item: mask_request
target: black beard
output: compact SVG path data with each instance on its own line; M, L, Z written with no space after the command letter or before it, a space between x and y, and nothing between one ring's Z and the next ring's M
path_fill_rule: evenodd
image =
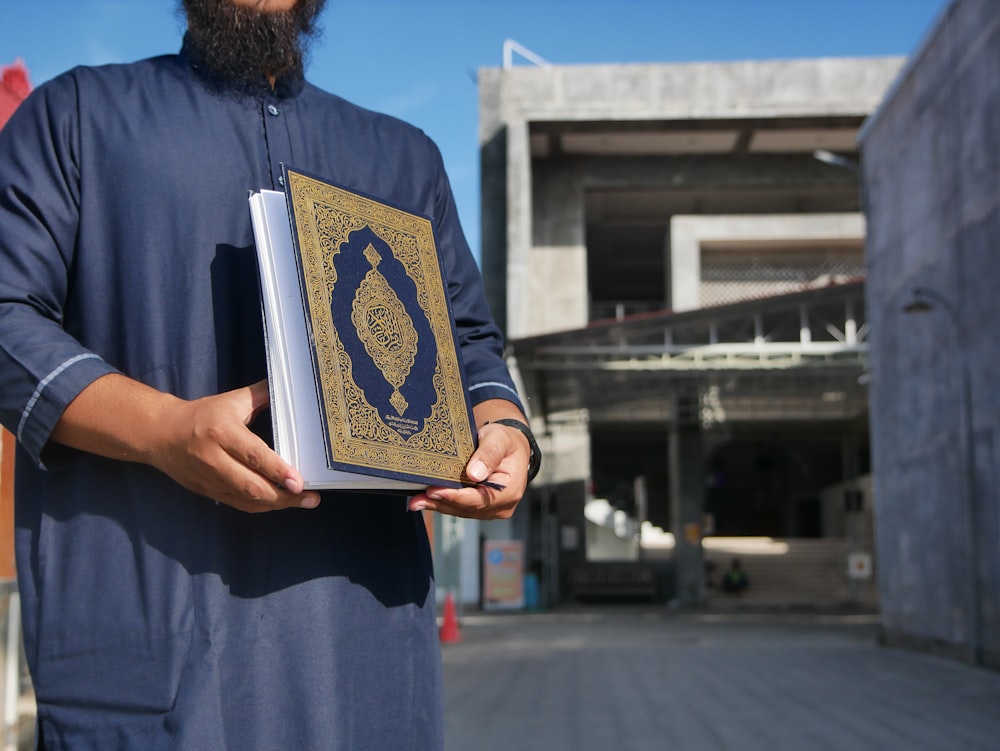
M254 89L271 88L271 80L302 76L309 46L319 33L317 19L326 0L299 0L291 11L263 12L252 8L235 5L232 0L180 0L187 22L187 36L200 65L214 77Z

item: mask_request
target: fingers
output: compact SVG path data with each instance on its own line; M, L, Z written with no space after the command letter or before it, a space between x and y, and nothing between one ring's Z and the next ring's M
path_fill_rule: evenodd
M469 460L466 470L466 475L475 482L481 482L490 478L496 468L500 466L507 452L507 447L499 441L481 441L480 446Z
M263 409L269 405L270 401L269 389L267 379L256 382L247 388L251 398L252 416L253 418Z
M429 488L423 493L413 496L408 503L411 511L431 510L450 515L465 518L485 520L511 518L520 499L520 495L506 489L498 490L479 485L460 489L448 488Z
M527 476L527 459L521 456L522 452L515 442L509 442L496 436L494 440L482 440L479 448L472 456L466 469L466 475L477 484L463 488L431 488L411 498L409 506L412 511L430 510L470 519L509 519L524 493Z
M219 489L225 499L217 499L247 511L265 511L291 507L314 508L319 504L319 494L313 491L304 491L303 477L296 470L286 463L259 437L247 430L226 449L229 461L223 460L220 466L229 487Z
M247 429L235 430L223 446L233 460L230 481L232 487L240 489L241 493L228 499L231 504L239 504L244 510L261 511L291 507L314 508L320 500L316 492L304 492L304 482L300 473L284 461L259 437ZM261 380L244 389L248 396L250 413L243 422L244 429L259 412L269 404L269 393L267 380Z
M500 425L486 425L480 431L480 445L467 464L466 474L476 485L464 488L428 488L425 492L412 497L408 505L411 510L432 510L455 516L487 520L511 518L526 488L529 450L526 439L517 431Z
M266 381L245 388L193 401L179 401L164 419L160 429L165 436L155 464L187 489L243 511L256 512L292 507L313 508L319 503L319 493L303 490L303 477L285 462L258 436L247 427L256 412L268 403Z

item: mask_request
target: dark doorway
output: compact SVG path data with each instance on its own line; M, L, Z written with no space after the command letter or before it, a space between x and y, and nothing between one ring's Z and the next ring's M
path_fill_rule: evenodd
M591 464L593 480L592 492L594 497L607 499L612 505L636 517L637 513L634 485L636 477L644 477L647 491L646 520L657 526L669 531L671 521L667 462L668 452L666 426L659 424L602 424L591 426Z

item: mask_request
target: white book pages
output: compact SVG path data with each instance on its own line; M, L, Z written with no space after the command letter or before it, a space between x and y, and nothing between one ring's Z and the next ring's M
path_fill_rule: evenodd
M264 190L250 195L250 211L256 242L260 273L275 450L282 458L301 472L307 489L382 490L404 491L424 489L422 484L332 469L328 466L323 436L321 412L313 374L309 341L285 196L284 192Z

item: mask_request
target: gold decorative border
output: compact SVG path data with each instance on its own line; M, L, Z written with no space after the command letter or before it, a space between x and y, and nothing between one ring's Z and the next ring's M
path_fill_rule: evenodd
M386 472L452 483L461 483L467 461L474 448L471 419L432 227L429 219L385 204L315 178L286 168L286 183L299 254L307 308L307 317L313 336L313 358L326 422L328 459L332 466L340 465L375 474ZM437 360L432 380L436 400L422 430L406 439L387 425L354 380L351 363L332 319L330 302L338 280L333 260L350 233L367 226L388 245L417 288L417 303L427 318L437 346Z

